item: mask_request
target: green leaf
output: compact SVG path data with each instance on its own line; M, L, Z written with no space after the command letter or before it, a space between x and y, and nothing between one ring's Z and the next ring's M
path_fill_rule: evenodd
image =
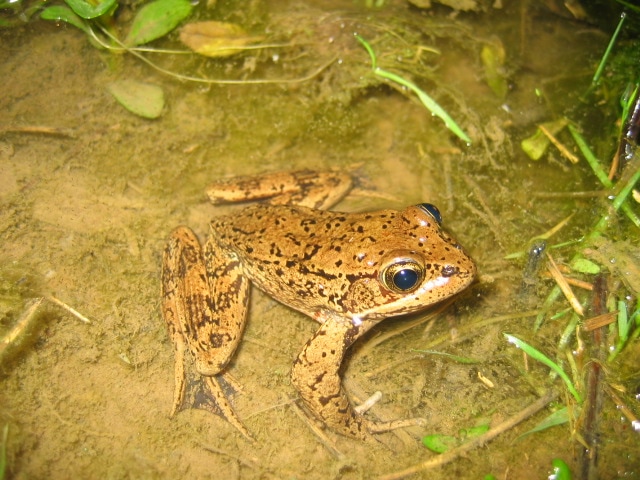
M47 7L41 12L40 17L45 20L58 21L63 21L80 29L88 34L89 32L88 27L84 20L77 15L69 8L65 6L60 6L56 5L56 6Z
M500 40L496 39L489 43L483 46L481 53L481 60L484 68L485 78L487 83L491 89L500 99L504 99L509 91L508 82L503 73L505 66L505 58L506 56L504 46Z
M576 271L581 273L592 274L596 274L600 272L600 268L598 264L584 258L577 258L571 262L571 268Z
M490 428L489 424L485 424L463 429L460 432L461 436L466 439L470 439L481 435L487 432Z
M99 17L103 15L116 5L116 0L107 0L95 6L82 0L65 0L65 3L79 16L85 19L91 19Z
M428 435L422 438L422 442L424 446L433 451L437 453L443 453L449 450L458 446L460 442L456 437L439 434L435 434L433 435Z
M128 46L135 46L144 44L161 37L172 31L175 27L191 13L192 7L188 0L157 0L147 4L139 10L133 21L128 35L124 42Z
M157 86L130 80L123 80L112 83L108 88L111 94L115 97L118 102L131 112L142 117L152 119L158 118L162 113L164 106L164 94L162 89Z

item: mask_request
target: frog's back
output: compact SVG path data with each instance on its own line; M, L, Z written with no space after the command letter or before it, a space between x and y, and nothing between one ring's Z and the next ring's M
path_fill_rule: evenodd
M428 298L416 299L415 304L393 310L378 307L384 303L391 304L402 297L402 293L387 291L379 284L381 265L397 252L417 252L431 268L437 269L443 257L460 265L460 269L466 269L465 262L470 262L472 270L468 276L472 277L475 272L473 263L453 240L441 230L435 219L427 216L427 220L411 218L412 207L404 211L387 210L365 213L345 213L325 211L290 205L273 205L255 204L236 214L215 219L211 223L213 240L227 251L234 252L240 259L246 274L258 287L278 300L308 315L315 316L319 310L329 310L342 315L359 315L369 311L382 315L395 315L417 310L457 292L459 288L430 293ZM432 276L441 275L435 269ZM470 282L470 278L465 281L465 286Z

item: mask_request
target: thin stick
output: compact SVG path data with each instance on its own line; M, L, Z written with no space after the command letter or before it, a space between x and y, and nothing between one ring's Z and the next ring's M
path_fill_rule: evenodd
M538 239L542 239L547 240L564 227L573 217L575 213L569 214L569 216L562 220L555 226L546 232L533 238L532 240Z
M41 304L43 299L42 296L33 301L13 327L0 341L0 358L3 356L8 346L12 344L27 328L30 325L35 313Z
M557 392L552 390L519 412L514 416L498 425L486 433L464 444L457 448L421 463L400 471L395 472L379 477L380 480L396 480L404 478L410 475L438 467L442 466L453 461L464 454L492 440L499 435L507 431L538 412L544 408L559 395Z
M74 138L73 132L68 129L64 129L55 127L43 126L39 126L34 126L12 127L9 126L5 127L0 127L0 134L7 133L15 133L38 134L69 137Z
M617 409L629 420L633 428L636 432L640 431L640 422L633 412L631 410L620 398L611 388L607 388L606 390L609 395L616 404Z
M48 296L47 299L57 305L61 307L83 322L88 324L93 323L89 319L70 306L53 296Z
M308 426L318 439L333 456L340 460L345 458L343 453L339 451L332 441L327 437L323 430L302 411L295 401L292 401L291 406L295 414Z
M549 261L548 268L549 273L550 273L576 313L581 316L584 316L584 309L576 297L566 279L560 272L556 264L550 254L547 251L547 256Z
M582 327L584 331L588 331L587 332L606 326L615 322L617 318L618 311L612 311L584 320Z
M545 126L539 124L538 128L550 141L571 163L576 164L579 162L579 158L568 150Z

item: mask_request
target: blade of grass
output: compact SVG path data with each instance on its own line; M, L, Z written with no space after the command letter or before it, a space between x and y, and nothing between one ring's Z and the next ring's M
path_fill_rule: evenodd
M613 34L597 69L592 80L592 86L596 84L599 80L605 67L611 52L619 34L625 19L626 19L626 12L622 12L620 20Z
M568 128L575 142L599 181L607 188L611 188L613 184L612 183L604 169L602 168L601 163L588 146L585 139L571 123L569 123Z
M446 127L462 140L470 146L471 140L466 134L439 104L415 84L398 75L383 69L377 66L377 60L374 52L370 45L359 35L355 33L355 38L360 42L367 51L371 59L373 73L378 76L386 79L408 88L416 94L423 105L434 115L440 118L444 122Z
M0 440L0 480L5 479L6 467L6 446L7 442L9 425L5 424L3 428Z
M569 391L574 397L578 403L582 403L582 398L565 372L554 362L541 352L525 342L512 335L505 333L504 335L508 342L519 348L532 358L542 363L550 368L560 376L560 377L565 383Z

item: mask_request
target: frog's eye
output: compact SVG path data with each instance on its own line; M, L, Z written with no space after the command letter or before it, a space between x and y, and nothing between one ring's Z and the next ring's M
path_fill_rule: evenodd
M422 265L411 259L398 259L396 262L386 267L383 271L381 277L383 284L390 290L396 293L404 293L411 292L419 286L424 277L424 269Z
M434 218L434 220L439 224L437 225L441 225L442 221L442 218L440 213L437 207L432 204L427 203L423 203L416 206L420 207L419 208L429 215Z

